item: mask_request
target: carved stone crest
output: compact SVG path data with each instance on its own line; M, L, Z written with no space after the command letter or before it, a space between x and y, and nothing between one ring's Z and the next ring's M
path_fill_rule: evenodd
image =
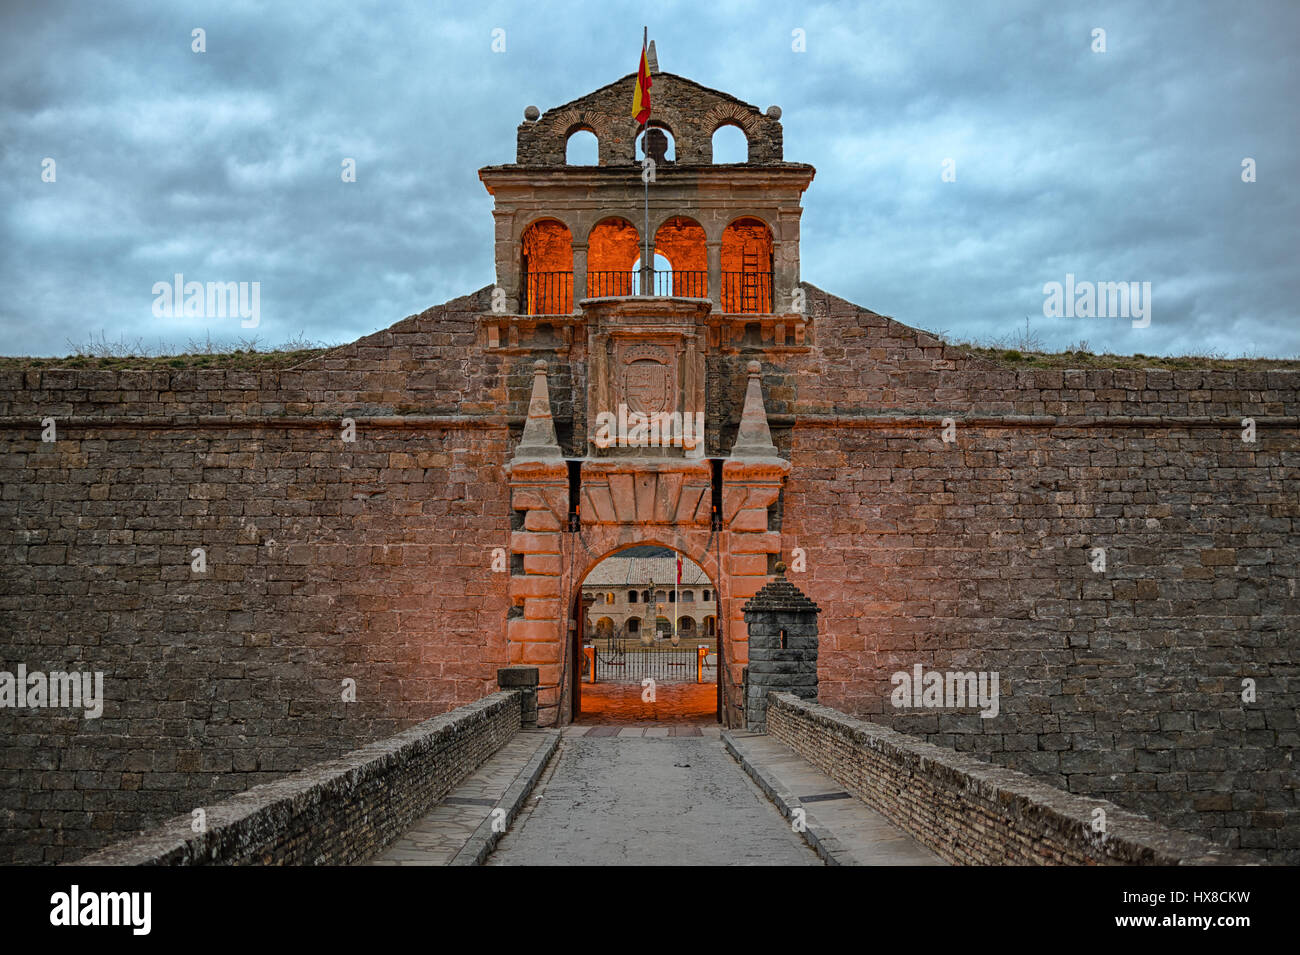
M623 391L628 409L634 413L651 414L670 411L672 406L671 383L669 369L664 363L650 359L631 360L625 367L623 386Z

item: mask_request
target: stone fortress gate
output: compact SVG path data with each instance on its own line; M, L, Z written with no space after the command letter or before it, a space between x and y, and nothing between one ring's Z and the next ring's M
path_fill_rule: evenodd
M584 576L602 559L638 544L669 547L696 563L716 586L721 722L744 725L745 605L785 562L787 579L820 608L816 687L821 703L1150 814L1164 823L1281 860L1300 861L1296 782L1300 545L1300 374L1295 369L1021 368L1000 365L816 288L800 276L801 197L815 170L785 159L779 108L763 110L669 72L655 72L646 166L629 113L634 75L542 113L530 106L518 128L515 162L478 170L496 206L492 284L292 367L107 369L9 365L0 368L0 636L6 667L104 672L104 714L96 720L48 709L0 708L0 861L66 861L144 827L390 734L493 692L500 666L537 665L541 724L565 724L573 715ZM896 678L918 670L998 674L998 712L897 703ZM712 135L735 125L749 144L745 163L713 164ZM598 165L566 165L566 143L581 130L598 138ZM56 420L57 440L42 441L43 419Z

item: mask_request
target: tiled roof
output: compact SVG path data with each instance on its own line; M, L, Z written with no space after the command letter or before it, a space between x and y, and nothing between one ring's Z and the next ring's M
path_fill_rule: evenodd
M611 587L634 586L672 587L676 580L676 563L674 557L658 558L630 558L610 557L600 562L588 575L583 586ZM711 581L698 565L683 557L682 574L682 586L704 587L712 589Z

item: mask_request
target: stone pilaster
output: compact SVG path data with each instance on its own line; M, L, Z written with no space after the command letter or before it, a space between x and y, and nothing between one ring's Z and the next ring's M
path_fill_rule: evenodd
M509 590L510 602L507 637L510 664L535 666L538 672L537 703L541 725L557 725L562 691L561 683L565 652L565 611L562 536L568 509L567 466L559 449L550 408L545 361L535 361L535 376L528 416L520 442L506 468L511 483L511 509L523 513L522 528L511 533L512 571Z
M767 580L769 554L780 554L780 533L769 530L769 509L776 504L791 464L780 457L772 441L762 396L760 363L751 360L746 368L749 378L737 438L723 469L723 527L727 537L727 573L729 581L729 618L727 623L731 652L728 661L728 725L738 725L733 688L741 685L743 669L749 658L742 602L758 593Z

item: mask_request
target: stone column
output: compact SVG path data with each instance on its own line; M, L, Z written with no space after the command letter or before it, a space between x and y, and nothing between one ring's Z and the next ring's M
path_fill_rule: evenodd
M511 575L509 591L511 606L507 627L509 663L535 666L538 672L538 704L543 725L558 725L563 691L561 684L567 636L562 624L564 616L564 591L562 549L563 526L568 513L568 469L559 449L550 409L545 360L534 363L535 375L527 422L519 444L506 468L511 487L511 508L525 513L522 529L511 533L511 554L522 555L522 573Z
M721 240L706 241L708 268L708 282L709 296L713 303L713 311L720 314L722 310L721 248Z
M767 694L774 692L790 692L806 700L816 701L818 681L817 673L818 641L817 605L784 578L785 564L777 562L775 579L763 587L744 607L744 617L748 632L749 664L747 670L745 713L747 730L766 730Z
M573 292L572 309L575 314L579 311L578 302L586 296L587 259L589 246L585 243L574 243L572 247L573 259Z
M519 253L513 234L515 213L508 211L494 210L496 281L496 285L504 290L506 294L507 312L513 313L518 309L519 279L518 273Z
M800 280L799 238L801 209L796 206L793 210L785 207L781 210L778 222L778 231L774 246L773 311L779 315L793 310L792 299L793 293Z

